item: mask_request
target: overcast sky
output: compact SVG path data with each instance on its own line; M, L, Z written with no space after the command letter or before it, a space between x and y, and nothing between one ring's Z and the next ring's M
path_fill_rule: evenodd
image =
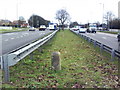
M115 16L118 17L118 1L120 1L120 0L0 0L0 19L7 19L12 21L17 19L20 16L22 16L26 19L24 20L28 20L29 18L32 14L36 14L42 17L47 20L49 20L55 22L56 22L55 17L56 11L60 9L66 9L68 13L69 13L71 17L71 21L77 21L79 23L95 22L100 21L98 22L102 22L102 18L103 12L103 10L105 14L106 11L112 11ZM103 9L103 3L104 4L104 11Z

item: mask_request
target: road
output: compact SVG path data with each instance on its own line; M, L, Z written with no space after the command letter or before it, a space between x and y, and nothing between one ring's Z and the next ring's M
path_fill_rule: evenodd
M53 31L46 30L44 31L27 31L17 32L2 34L0 34L0 40L1 38L0 43L0 56L7 53L20 47L37 39L44 36L45 35Z
M96 32L98 33L80 33L81 34L82 34L91 38L94 40L98 41L103 44L108 46L116 50L120 50L120 46L117 39L117 35L113 34L104 33L100 32ZM78 33L80 32L76 31L76 33Z
M6 53L16 49L22 46L35 40L49 33L49 32L53 32L51 31L48 30L44 31L30 31L14 32L12 33L0 34L0 56ZM81 33L79 34L83 34L92 38L93 39L98 41L101 42L101 43L106 45L116 50L120 50L120 43L118 46L117 35L104 33L98 32L96 34L94 33ZM78 31L75 32L78 33Z

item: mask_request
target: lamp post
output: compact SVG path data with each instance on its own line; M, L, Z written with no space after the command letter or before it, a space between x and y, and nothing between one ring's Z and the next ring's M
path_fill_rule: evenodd
M102 10L103 8L102 13L102 28L103 30L103 26L104 18L104 4L103 3L99 3L102 4Z
M18 15L18 0L17 1L16 8L16 12L17 24L17 29L19 24Z

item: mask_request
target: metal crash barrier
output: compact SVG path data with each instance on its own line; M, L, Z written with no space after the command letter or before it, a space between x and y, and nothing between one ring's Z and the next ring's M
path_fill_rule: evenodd
M3 69L4 73L4 82L9 82L9 76L10 78L9 71L9 66L13 66L14 65L18 63L16 62L18 62L28 55L39 47L46 43L48 41L56 34L58 30L55 31L47 36L37 41L25 46L25 47L22 48L13 52L6 54L2 56L1 57L1 69Z

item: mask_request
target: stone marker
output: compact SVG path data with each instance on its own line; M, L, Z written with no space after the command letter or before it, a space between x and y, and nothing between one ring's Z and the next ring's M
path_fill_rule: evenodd
M61 63L60 56L60 52L53 52L52 54L51 65L53 70L61 70Z

